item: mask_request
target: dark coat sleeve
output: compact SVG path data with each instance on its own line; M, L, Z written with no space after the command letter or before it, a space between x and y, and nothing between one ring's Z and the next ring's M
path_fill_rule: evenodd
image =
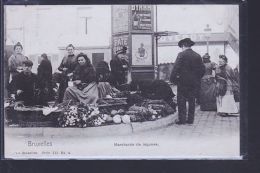
M171 74L170 79L171 82L176 83L178 82L178 77L180 70L180 69L182 62L181 57L181 53L179 53L174 64Z
M11 94L15 94L17 90L18 85L17 87L17 85L18 81L17 83L17 74L16 77L15 75L10 83L9 82L8 89Z
M110 61L111 72L114 73L118 72L120 68L119 67L120 65L117 60L113 59Z
M58 68L59 71L63 71L65 61L66 57L63 57L62 61L59 67Z
M205 66L202 61L202 57L201 59L200 55L198 55L199 59L198 57L198 67L196 67L198 76L201 78L204 76L206 70Z

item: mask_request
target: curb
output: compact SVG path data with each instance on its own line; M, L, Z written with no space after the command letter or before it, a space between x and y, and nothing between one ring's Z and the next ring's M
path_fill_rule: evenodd
M132 134L146 131L153 130L166 127L172 124L173 124L177 117L177 112L175 112L175 113L154 121L140 122L136 122L129 124L121 124L102 126L98 127L76 128L64 128L58 127L60 128L52 127L42 127L20 128L11 127L13 128L7 127L5 129L5 135L7 136L11 136L40 137L74 137L78 136L82 137L115 136L119 136Z

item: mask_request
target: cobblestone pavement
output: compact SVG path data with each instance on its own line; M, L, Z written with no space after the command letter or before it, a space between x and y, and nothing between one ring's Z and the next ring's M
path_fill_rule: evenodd
M200 111L198 106L197 108L194 123L195 124L189 125L178 125L174 124L166 128L158 130L157 133L160 133L160 135L167 134L168 136L171 131L172 135L181 138L203 137L209 136L213 137L214 136L218 137L221 136L230 136L230 137L239 135L239 115L234 115L226 117L224 117L217 115L217 112L211 111Z

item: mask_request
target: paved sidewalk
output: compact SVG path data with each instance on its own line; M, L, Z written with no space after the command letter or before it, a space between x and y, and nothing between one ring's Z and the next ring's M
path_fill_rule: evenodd
M182 138L202 137L211 136L217 136L215 137L222 136L235 136L239 135L239 115L236 115L228 117L224 117L217 115L217 112L209 111L200 111L198 106L196 111L195 116L194 124L190 125L177 125L175 124L164 129L161 129L161 132L157 131L163 135L165 132L165 135L169 135L170 132L175 136Z

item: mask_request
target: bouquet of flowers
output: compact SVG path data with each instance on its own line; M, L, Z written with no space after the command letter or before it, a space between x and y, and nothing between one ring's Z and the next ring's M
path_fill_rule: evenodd
M69 104L67 107L58 119L59 125L59 126L64 127L81 127L81 128L95 125L94 121L99 117L99 112L98 107L97 107L90 105L86 105L79 103L81 104L69 106Z

